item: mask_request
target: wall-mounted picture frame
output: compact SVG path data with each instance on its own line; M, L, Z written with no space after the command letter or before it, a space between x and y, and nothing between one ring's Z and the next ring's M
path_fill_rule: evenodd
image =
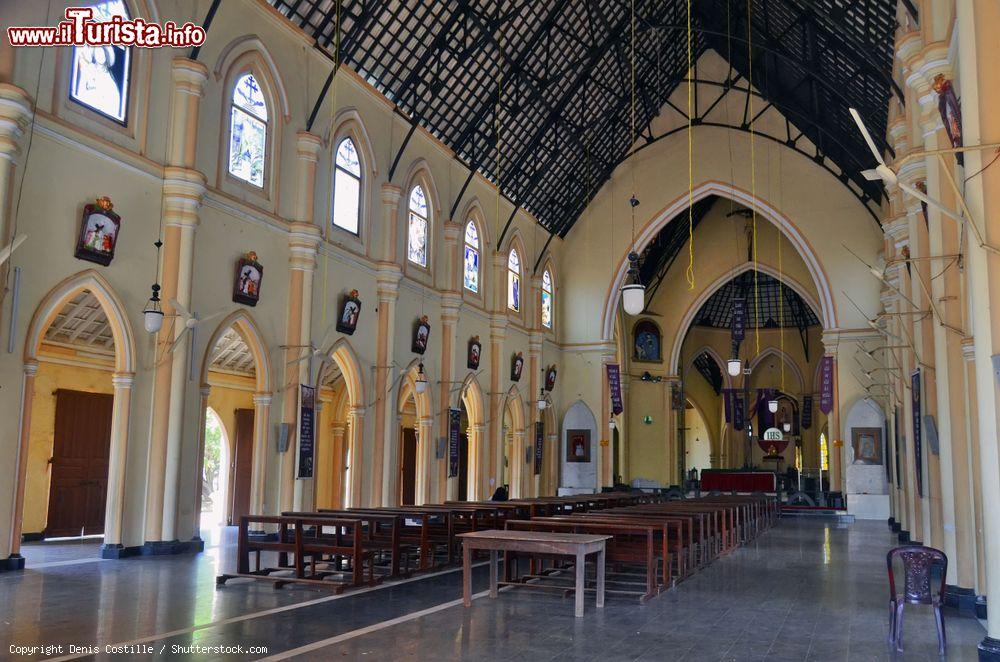
M566 435L566 462L587 463L591 462L591 431L588 429L568 429Z
M258 260L257 255L254 251L250 251L243 257L238 260L236 265L233 296L233 302L254 307L259 300L263 274L263 268Z
M519 352L512 356L510 378L512 381L519 382L523 370L524 362L523 353Z
M354 289L342 300L341 307L336 327L337 331L349 335L353 335L357 327L361 307L361 303L358 290Z
M85 205L80 223L75 254L76 258L106 266L110 264L114 257L117 242L121 227L121 217L113 211L113 204L108 196L101 196L93 203Z
M852 444L854 455L854 463L876 465L882 464L882 428L852 428Z
M637 321L633 329L633 360L643 362L662 362L661 343L662 334L657 324L648 318Z
M550 392L553 391L556 381L557 373L557 369L555 365L551 365L546 369L545 376L545 390Z
M468 344L467 357L467 368L471 370L478 370L480 363L482 346L478 335L471 337Z
M430 327L429 321L426 315L417 320L414 328L411 349L415 353L422 355L426 352L429 339Z

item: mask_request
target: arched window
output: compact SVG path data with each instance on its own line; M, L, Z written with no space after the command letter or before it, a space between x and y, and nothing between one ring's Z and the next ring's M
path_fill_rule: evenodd
M544 328L551 329L553 324L553 297L552 278L549 270L545 269L542 276L541 293L541 323Z
M464 288L475 293L479 293L479 249L480 245L479 240L479 233L474 221L470 220L465 227L464 246Z
M509 309L516 312L520 311L520 261L519 256L515 248L512 248L508 256L508 295L507 300Z
M427 267L427 253L428 229L429 223L426 196L423 189L419 184L412 189L409 199L407 257L409 261L422 267Z
M333 193L333 225L356 235L359 234L361 203L361 166L356 148L351 138L344 138L340 143L336 151Z
M265 155L267 142L268 116L267 104L258 82L252 74L246 73L238 78L233 90L231 106L229 164L228 169L230 174L257 187L264 188Z
M96 46L81 46L73 48L73 66L71 74L69 93L71 99L122 124L126 125L130 77L131 51L129 47L110 45ZM110 22L114 16L128 21L130 17L124 0L107 0L93 5L92 21L96 23Z

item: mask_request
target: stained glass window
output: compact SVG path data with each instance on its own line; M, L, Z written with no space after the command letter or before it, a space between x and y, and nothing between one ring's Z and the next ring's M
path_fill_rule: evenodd
M361 167L357 151L353 142L350 138L345 138L340 143L336 153L333 195L333 224L356 235L359 234L361 199Z
M819 441L820 451L821 471L829 471L829 451L827 443L826 435L825 433L821 433Z
M547 268L543 273L542 280L541 303L541 322L543 327L551 329L553 321L553 305L552 282L550 271Z
M73 48L73 65L70 84L70 98L122 124L126 124L131 52L127 47L108 45L96 46L81 46ZM123 0L107 0L93 5L93 21L97 23L109 22L116 16L126 20L130 18Z
M263 188L268 114L266 102L258 83L252 74L246 73L238 79L234 88L231 109L229 165L229 172L234 176L258 187Z
M477 227L474 222L470 220L467 224L465 230L464 263L464 287L472 292L478 293L479 289L479 239Z
M508 309L515 311L520 311L520 261L516 249L512 248L508 256Z
M409 199L407 257L410 262L423 267L427 267L428 214L426 198L424 191L421 186L417 185L412 189Z

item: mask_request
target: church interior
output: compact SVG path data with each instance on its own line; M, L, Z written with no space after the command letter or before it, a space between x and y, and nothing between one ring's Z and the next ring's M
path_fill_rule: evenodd
M0 641L3 659L801 660L1000 660L1000 544L1000 165L1000 68L1000 2L981 0L8 0L0 8L0 363Z

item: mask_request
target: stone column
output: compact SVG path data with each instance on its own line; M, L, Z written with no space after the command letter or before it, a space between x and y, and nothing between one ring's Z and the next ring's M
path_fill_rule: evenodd
M512 439L511 452L509 460L511 473L511 498L521 498L531 496L525 492L526 479L526 472L529 470L528 465L525 461L525 445L527 436L525 430L520 430L514 429L512 432Z
M253 395L254 413L254 436L252 481L251 488L251 514L256 515L266 514L265 503L265 471L267 462L269 418L270 408L273 396L269 393L257 393ZM276 506L270 509L274 515L278 512L277 504L272 504Z
M508 320L505 313L494 313L490 318L490 351L489 429L487 470L484 476L483 492L487 499L502 482L502 462L505 441L502 436L504 414L503 407L504 394L501 389L503 374L503 348Z
M435 458L435 441L433 431L434 414L419 417L417 421L417 454L416 505L433 502L432 496L435 490L434 470Z
M532 449L532 460L527 467L526 496L536 497L540 494L542 476L534 474L534 460L535 426L537 422L541 421L543 412L537 408L537 401L543 385L543 379L542 352L544 337L540 322L535 314L534 327L529 338L528 364L529 376L528 395L526 403L527 420L526 424L527 442ZM541 292L541 278L533 278L533 292Z
M281 455L281 487L280 510L308 510L314 479L297 480L296 473L300 385L312 383L310 371L312 360L296 361L311 350L311 323L313 283L319 245L322 239L321 229L314 223L314 200L316 165L323 142L318 136L302 131L297 134L297 172L294 209L295 219L288 224L289 262L285 344L288 348L284 354L284 388L282 400L282 419L294 432L290 437L289 451Z
M12 85L0 83L0 249L14 239L11 214L12 210L11 194L13 187L15 159L20 153L19 145L25 129L32 116L32 102L25 91ZM0 290L0 320L2 320L2 304L6 295L6 287ZM8 270L13 259L0 268L0 278ZM25 224L17 231L21 233L30 233L30 227ZM7 51L17 50L8 47Z
M970 241L968 253L969 296L973 330L978 417L979 465L981 475L983 531L986 572L986 595L1000 599L1000 507L1000 448L997 416L1000 411L1000 269L1000 255L987 252ZM1000 91L995 84L996 62L1000 60L1000 46L993 32L1000 23L1000 7L994 3L958 2L956 7L958 58L960 72L964 144L979 144L1000 139L1000 119L996 111L1000 98ZM1000 172L990 168L966 183L966 198L973 217L969 220L983 229L985 242L995 246L1000 244ZM1000 660L1000 609L988 609L987 636L980 644L980 659ZM965 154L965 166L969 173L979 172L992 158L989 153L975 151Z
M470 474L467 481L467 488L468 492L466 500L470 501L485 499L492 495L484 493L482 477L485 473L484 460L484 445L486 441L486 426L482 423L471 425L468 429L468 447L469 451L468 464Z
M340 508L344 507L343 500L344 488L343 481L344 477L345 439L346 425L332 425L331 430L332 439L331 450L331 466L325 469L331 472L331 479L329 483L330 494L324 494L322 502L318 497L316 503L318 507L329 507Z
M449 433L449 412L452 402L451 394L455 381L455 369L454 362L458 317L462 302L462 295L456 291L442 292L440 313L441 325L441 346L439 396L439 415L441 423L442 436L447 440ZM436 500L442 502L447 499L449 493L457 490L458 477L448 479L448 459L446 450L445 458L437 461L436 469L438 488L436 492ZM448 255L454 253L453 247L449 247ZM454 488L449 489L453 484Z
M199 477L194 482L194 504L193 511L195 515L195 523L193 540L201 540L200 533L200 522L202 502L203 482L204 478L203 474L206 421L208 403L211 387L207 383L201 385L199 395L197 442L198 447L196 456L200 464L198 465Z
M838 339L836 335L824 331L822 340L825 354L833 358L833 398L832 408L828 418L828 449L830 456L830 471L829 478L831 491L843 491L843 446L842 431L840 425L839 373L838 348Z
M112 379L114 393L109 451L104 536L101 555L116 557L122 548L122 529L125 494L125 476L126 460L129 437L130 402L135 373L126 372L116 372ZM200 499L198 505L200 510Z
M195 169L199 109L209 71L203 64L183 58L174 58L172 66L173 89L171 96L167 158L163 183L163 255L160 278L164 312L168 315L176 314L169 300L175 299L190 310L195 228L199 223L198 213L205 190L205 177ZM145 537L147 543L175 541L185 383L189 351L188 339L182 340L171 354L167 349L184 330L183 320L175 318L157 334L149 463L148 468Z
M344 506L360 506L364 503L362 497L364 457L364 421L366 409L362 406L352 406L349 410L349 438L347 442L349 446L348 471L345 477L349 479L349 484L347 492L349 500Z
M395 479L386 479L385 473L393 469L387 465L385 459L387 444L389 435L395 433L396 427L394 423L396 414L392 405L393 395L391 386L394 380L393 359L396 322L395 311L402 271L396 263L378 263L376 276L378 296L377 342L375 376L375 422L371 476L372 481L367 504L377 506L394 504L394 495L390 493Z
M9 544L11 552L7 564L8 569L18 569L24 567L24 559L20 554L26 474L27 470L31 415L35 391L35 381L39 364L35 361L24 364L23 369L21 404L21 422L16 475L13 525Z

